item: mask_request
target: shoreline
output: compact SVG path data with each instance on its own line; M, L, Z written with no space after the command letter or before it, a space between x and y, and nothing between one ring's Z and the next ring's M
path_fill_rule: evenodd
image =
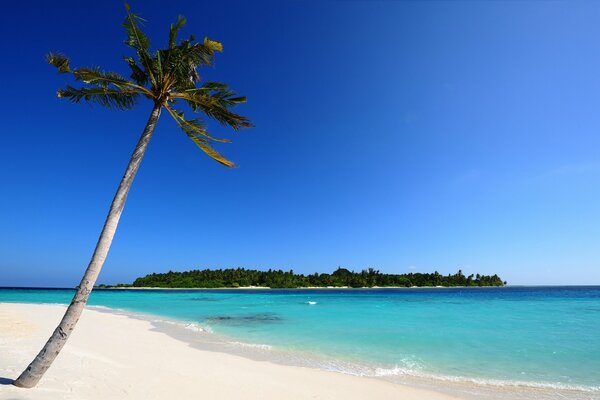
M278 288L255 286L245 286L243 287L226 287L210 288L206 287L182 288L152 287L95 287L94 290L172 290L176 291L195 290L359 290L370 290L374 289L378 290L383 289L472 289L503 288L508 286L412 286L408 287L404 286L384 286L362 287L339 286L315 287Z
M406 371L397 374L394 368L383 368L379 365L340 359L334 356L309 354L299 350L293 350L293 358L288 351L265 344L241 342L239 338L230 337L207 330L198 323L103 306L88 306L90 309L111 314L123 315L127 317L152 322L156 329L195 348L239 356L259 362L269 362L283 366L308 368L321 371L388 382L398 385L454 396L461 399L495 399L510 400L521 399L525 400L538 399L554 399L553 394L558 399L568 398L573 399L590 399L586 396L598 394L600 400L600 385L593 390L583 386L506 380L459 376L439 375L424 372ZM344 364L352 370L343 369ZM334 368L327 365L333 362Z
M566 398L589 399L596 395L597 391L588 392L584 389L547 386L532 386L525 382L516 382L472 379L463 377L439 376L424 374L413 374L408 371L400 371L373 369L361 372L349 372L343 369L344 361L324 356L318 359L326 363L312 363L303 358L301 352L294 351L293 363L281 349L273 349L268 345L241 342L206 330L197 324L147 313L131 312L127 310L102 306L88 306L84 313L94 319L109 320L97 322L109 328L112 335L119 335L124 320L134 324L144 324L143 330L138 327L127 335L144 335L150 332L157 332L168 339L159 345L168 347L177 343L198 352L200 360L208 353L220 357L233 357L243 359L245 363L250 363L252 369L260 369L265 363L278 370L291 372L292 376L297 369L312 371L310 374L342 376L353 381L357 379L353 384L378 387L382 384L388 384L401 391L402 398L410 399L414 391L421 393L415 398L436 400L457 399L557 399ZM19 309L19 314L41 313L46 327L38 345L41 346L64 312L66 305L54 303L0 303L0 355L8 352L3 347L6 343L1 333L7 328L10 337L11 327L3 318L5 309ZM0 376L7 378L16 376L21 371L15 371L11 374L0 364ZM53 311L55 320L52 324L48 322L45 310ZM157 343L153 343L142 350L152 353ZM13 321L12 325L32 324L32 320L28 321ZM323 397L328 398L354 399L350 393L341 397ZM39 349L35 346L29 350L31 359ZM95 354L91 359L103 358L105 354ZM22 369L32 359L22 360ZM0 399L4 399L2 386L0 384ZM306 360L302 364L299 360Z
M111 290L153 290L176 291L200 291L223 290L273 290L277 291L296 290L363 290L378 289L376 290L395 289L415 290L422 289L472 289L476 290L495 289L504 289L535 288L541 289L546 288L599 288L600 284L578 284L576 285L515 285L493 286L413 286L409 287L401 286L347 287L309 287L287 288L277 288L253 286L241 287L200 288L175 288L153 287L108 287L102 288L98 287L94 287L94 291ZM0 286L0 290L75 290L75 287L32 287L20 286L16 287L12 286Z
M200 396L218 399L281 399L284 392L286 399L373 399L454 400L462 398L440 392L396 384L373 378L347 375L312 368L282 365L266 361L259 361L213 349L203 350L183 340L179 340L168 333L169 327L108 308L102 311L87 307L77 327L54 364L35 389L21 389L5 383L0 386L0 399L14 399L23 394L28 399L96 399L115 398L138 399L163 399L168 398L191 399ZM6 380L18 376L39 350L64 312L66 306L56 304L0 303L0 353L3 357L0 366L0 376ZM184 330L172 324L181 335Z

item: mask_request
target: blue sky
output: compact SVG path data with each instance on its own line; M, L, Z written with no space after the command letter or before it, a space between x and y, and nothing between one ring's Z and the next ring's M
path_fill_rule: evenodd
M218 148L240 166L230 171L203 155L164 113L135 182L99 283L127 282L145 273L201 267L292 268L297 272L330 271L340 265L356 270L372 266L389 273L432 272L498 273L511 284L600 284L600 2L388 2L322 1L232 2L134 1L131 6L147 20L146 29L156 46L166 44L168 26L181 13L189 19L183 35L209 36L225 43L213 69L202 71L206 79L227 82L250 100L237 110L251 118L257 127L236 134L214 124L212 131L235 140ZM122 21L125 12L120 2L18 2L5 3L0 19L3 52L11 57L0 64L2 80L0 147L0 286L75 286L88 262L116 187L150 111L149 102L125 113L56 99L55 90L69 81L43 62L48 50L66 53L75 65L100 66L125 73Z

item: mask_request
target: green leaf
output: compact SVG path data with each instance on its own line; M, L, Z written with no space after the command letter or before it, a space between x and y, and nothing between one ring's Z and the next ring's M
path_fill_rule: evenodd
M177 22L175 24L171 24L170 28L169 37L169 48L172 48L171 49L176 47L176 37L180 29L186 24L186 20L184 16L179 15L178 18Z
M124 57L125 60L130 68L132 72L130 76L138 85L142 86L148 83L149 77L147 73L143 69L139 67L135 60L131 57Z
M83 88L76 88L68 85L65 89L61 89L57 93L58 98L66 98L74 103L78 103L83 100L101 105L108 108L113 108L121 110L132 109L138 98L139 94L137 91L123 90L103 87Z
M223 46L220 42L212 40L205 36L204 41L204 46L214 52L216 51L221 52L223 51Z
M229 87L224 83L218 82L206 82L202 84L202 86L198 89L211 90L225 90Z
M58 72L62 74L66 73L71 72L69 63L70 63L69 59L63 55L53 53L49 53L46 58L48 63L54 66L58 69Z
M247 97L245 96L241 96L237 97L233 97L228 99L228 101L234 104L239 104L246 103L247 101Z
M104 72L98 67L92 68L82 67L73 70L73 74L76 80L82 81L85 83L105 87L111 84L120 88L127 86L132 83L118 73L110 72Z
M130 12L130 9L128 9L128 14L122 25L125 29L127 35L125 43L129 46L137 50L147 52L150 47L150 40L140 28L139 30L138 23L145 21L137 15Z
M227 167L232 168L236 165L231 161L227 159L209 145L207 142L196 136L190 136L191 140L210 157L221 164Z
M189 119L185 119L183 112L174 109L168 106L167 109L171 114L175 120L178 125L188 134L201 135L205 139L212 141L224 143L231 143L231 141L227 139L216 138L210 135L206 130L206 126L203 121L199 118Z
M248 128L253 126L249 119L245 117L232 112L228 108L245 101L246 97L236 96L234 92L225 86L220 86L221 89L207 91L207 88L201 88L186 90L185 92L172 94L173 98L180 98L187 102L193 111L201 111L208 116L222 124L227 125L236 130L243 128Z
M150 41L141 29L139 29L138 24L144 21L142 18L137 15L132 13L128 4L126 3L125 7L128 15L122 25L125 29L127 34L125 43L129 46L136 50L136 52L145 71L153 85L157 86L157 82L154 76L152 58L149 51L150 45Z
M223 156L213 148L210 143L213 141L222 142L230 142L229 140L221 139L217 139L211 136L206 132L204 123L199 119L186 120L183 113L166 106L168 111L189 138L203 151L209 156L218 162L228 167L234 167L235 164Z

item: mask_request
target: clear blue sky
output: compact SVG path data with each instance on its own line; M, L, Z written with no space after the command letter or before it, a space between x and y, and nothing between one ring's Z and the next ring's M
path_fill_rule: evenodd
M432 272L498 273L512 284L600 284L600 2L412 2L304 1L247 2L132 1L133 9L147 19L146 29L155 44L165 45L168 26L181 13L189 19L183 35L209 36L224 43L225 50L204 77L227 82L250 100L238 110L252 119L257 128L236 133L215 126L212 131L235 140L218 148L240 166L232 171L207 158L164 114L135 182L99 283L127 282L145 273L201 267L292 268L297 272L331 271L340 265L356 270L372 266L389 273ZM125 13L121 2L17 2L3 4L0 27L3 43L0 149L0 286L75 286L91 255L113 194L152 105L144 103L134 111L120 112L58 100L54 92L67 81L43 61L47 51L63 51L75 65L98 65L125 73L122 21Z

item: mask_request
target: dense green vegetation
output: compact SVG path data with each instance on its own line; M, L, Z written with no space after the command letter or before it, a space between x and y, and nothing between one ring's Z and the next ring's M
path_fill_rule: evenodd
M323 273L315 273L310 275L296 274L292 270L288 271L276 270L260 271L241 268L212 270L208 269L182 272L153 273L137 279L131 285L121 284L116 287L129 287L192 288L230 288L250 286L277 288L322 287L372 287L376 286L383 287L389 286L408 287L416 286L423 287L443 286L447 287L460 286L502 286L506 284L498 275L488 276L480 274L465 276L460 269L456 274L442 275L437 272L431 273L386 274L372 268L358 272L350 271L344 268L339 268L331 274Z

